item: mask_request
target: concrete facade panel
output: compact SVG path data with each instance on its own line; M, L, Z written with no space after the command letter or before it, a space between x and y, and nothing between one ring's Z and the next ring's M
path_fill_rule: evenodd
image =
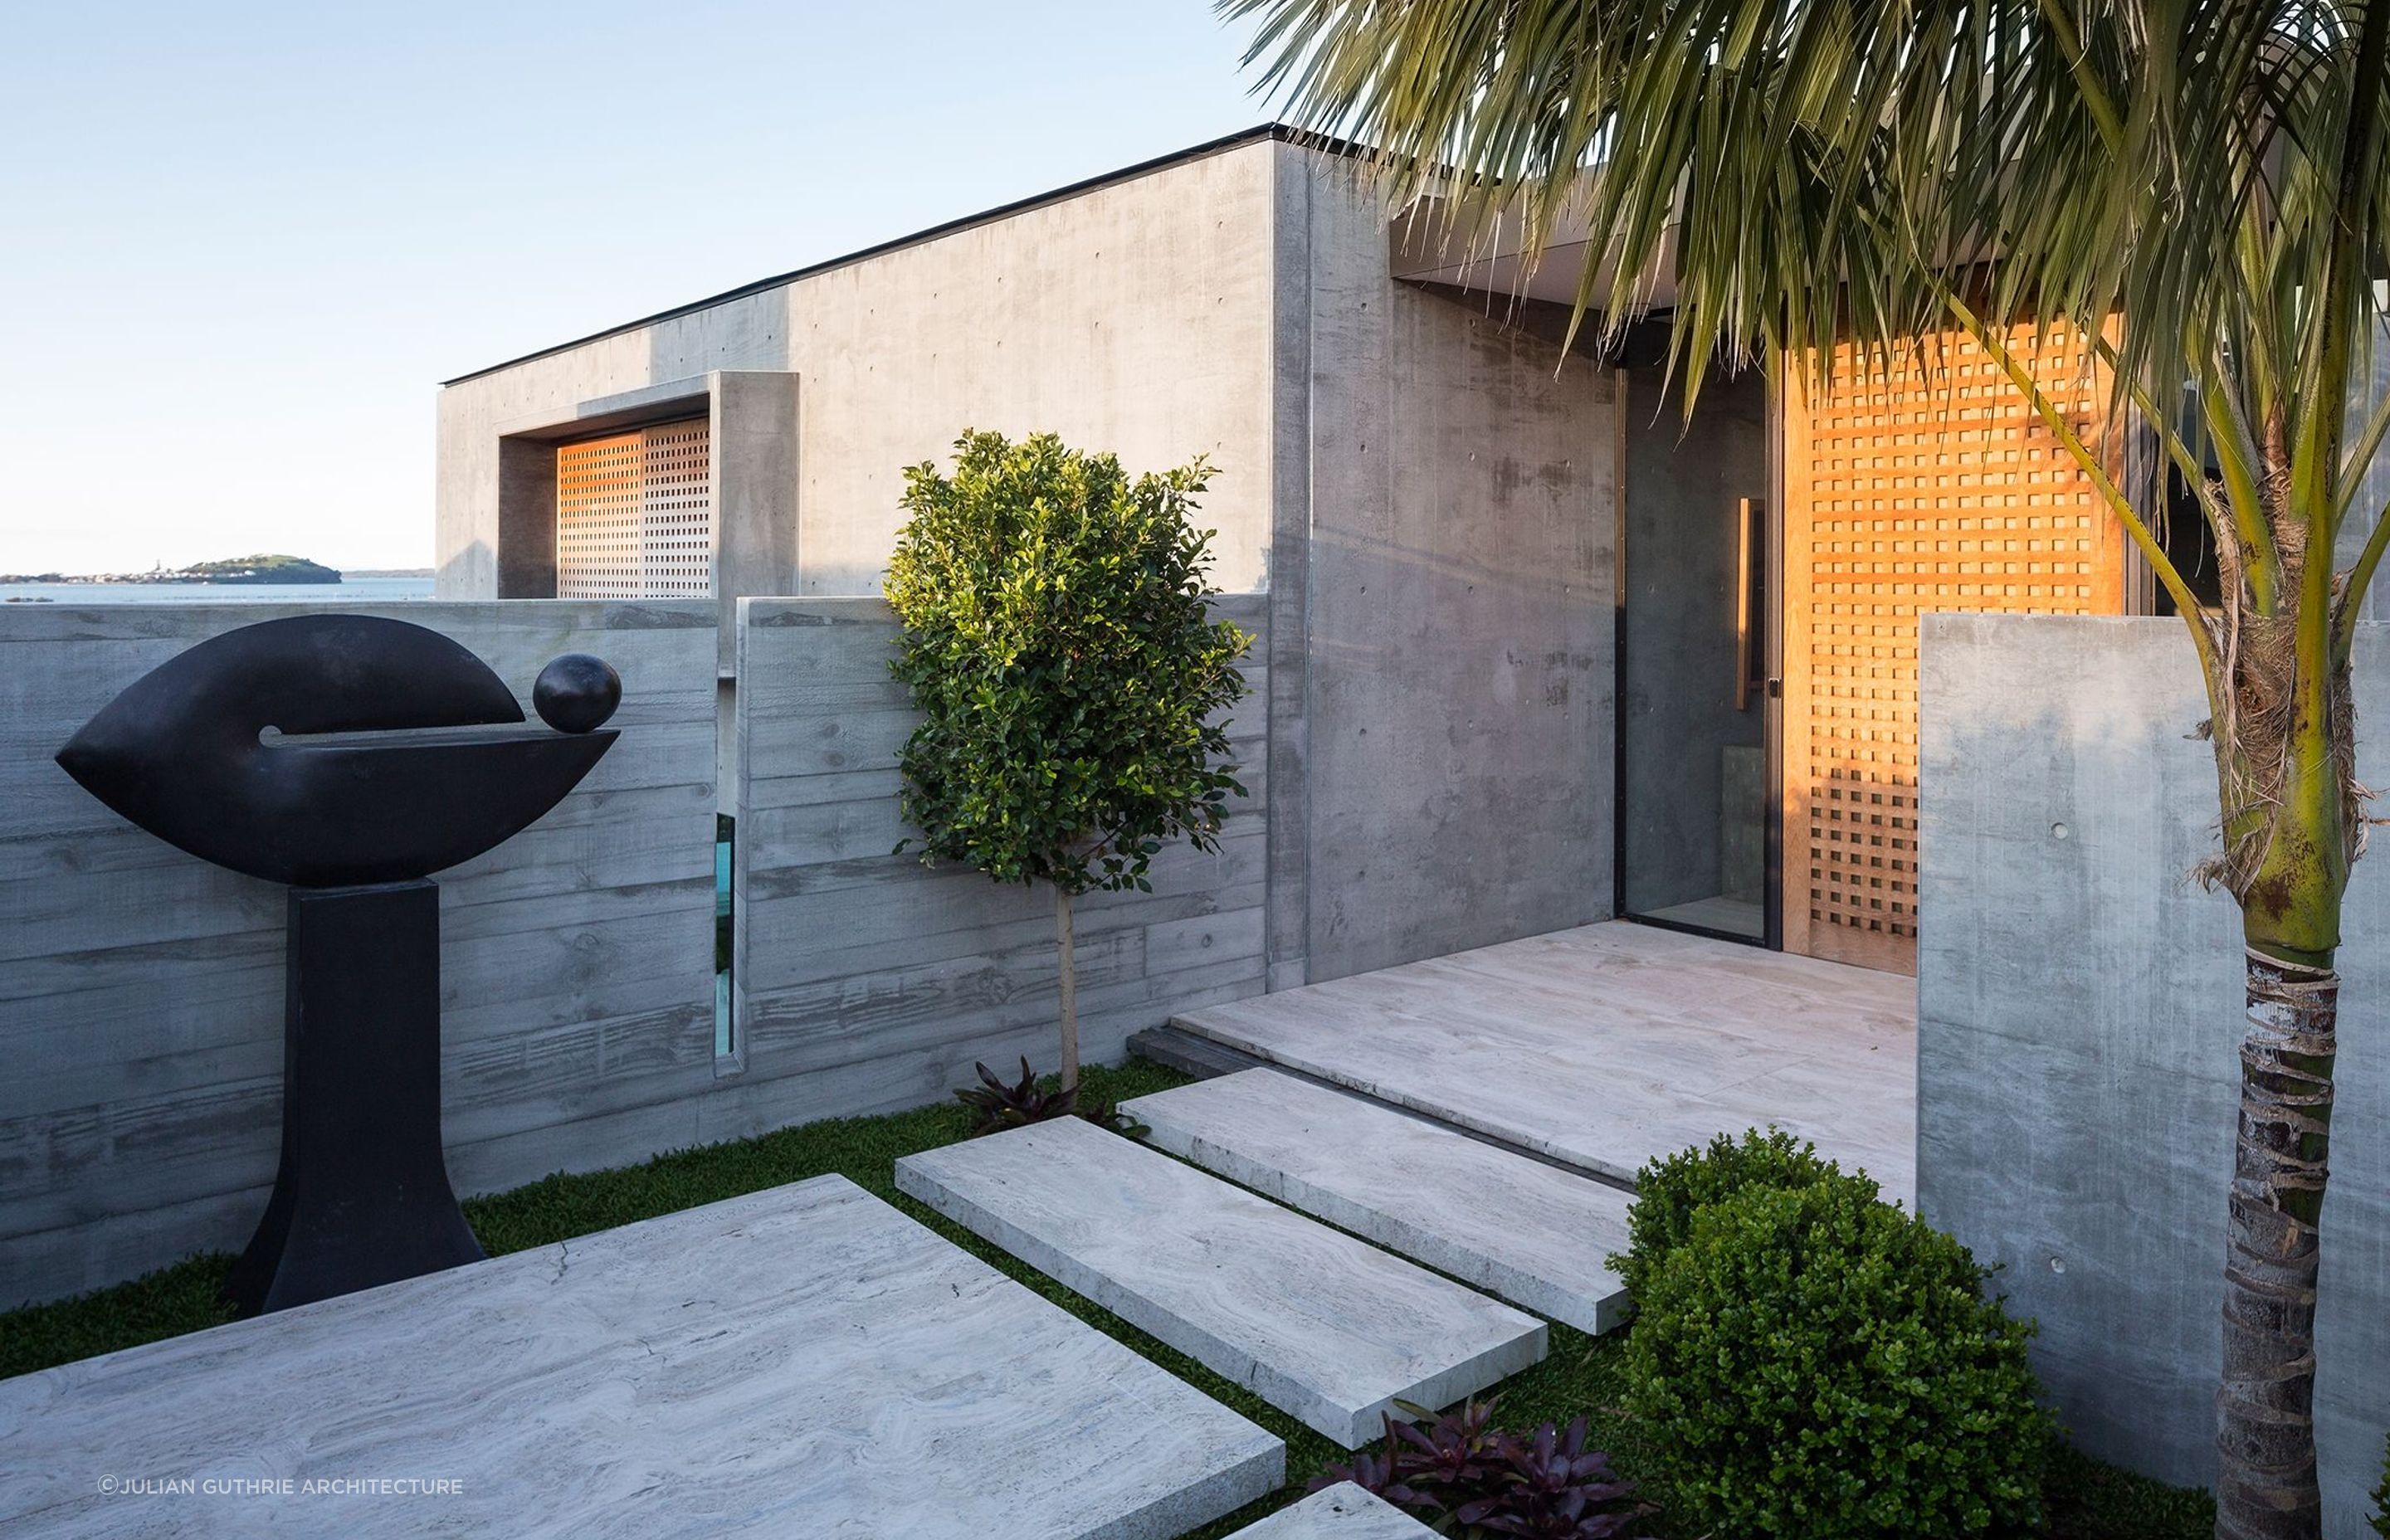
M1307 704L1308 977L1314 982L1609 918L1613 893L1613 595L1617 429L1611 375L1481 308L1423 292L1389 278L1384 216L1343 165L1311 168L1310 432Z
M945 456L966 429L1058 432L1078 448L1116 451L1132 470L1157 470L1208 454L1222 470L1203 512L1217 532L1215 582L1228 592L1262 588L1268 580L1273 478L1272 143L1261 140L817 274L774 289L467 379L442 391L437 559L442 597L498 597L499 440L518 424L552 421L582 404L718 371L790 371L803 378L797 447L766 468L793 478L793 550L739 556L736 529L726 534L726 594L872 595L899 525L904 467ZM767 584L759 573L785 568L790 575Z
M2226 1200L2232 1154L2243 982L2238 917L2229 897L2199 890L2189 873L2216 845L2217 791L2209 748L2188 736L2207 713L2194 660L2176 619L1944 616L1927 617L1922 633L1922 909L1919 981L1920 1212L1996 1265L2012 1310L2042 1323L2034 1355L2047 1393L2080 1444L2094 1455L2183 1485L2212 1483ZM2346 898L2337 1096L2319 1317L2319 1437L2330 1540L2361 1540L2390 1417L2390 867L2378 856L2358 863ZM2355 649L2361 781L2390 780L2390 754L2370 725L2390 719L2390 630L2367 626Z

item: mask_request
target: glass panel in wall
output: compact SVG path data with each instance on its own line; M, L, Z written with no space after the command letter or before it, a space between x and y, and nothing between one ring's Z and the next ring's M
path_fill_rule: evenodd
M732 877L735 853L735 819L717 813L715 852L714 978L715 989L715 1048L717 1057L728 1056L733 1050L732 963L735 918Z
M1663 368L1629 370L1625 488L1621 531L1623 614L1620 635L1620 869L1622 907L1628 914L1741 939L1764 940L1767 930L1767 853L1769 807L1767 748L1767 407L1765 381L1757 373L1706 382L1690 425L1676 399L1662 400Z

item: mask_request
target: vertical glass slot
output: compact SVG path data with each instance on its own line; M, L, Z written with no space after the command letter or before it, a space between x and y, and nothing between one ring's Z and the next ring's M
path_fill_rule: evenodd
M726 1057L733 1052L732 971L734 924L732 879L736 821L729 815L717 814L714 851L714 1037L716 1057Z

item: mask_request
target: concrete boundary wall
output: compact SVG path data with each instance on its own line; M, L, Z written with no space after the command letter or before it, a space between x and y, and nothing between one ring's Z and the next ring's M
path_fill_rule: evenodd
M139 675L210 635L313 607L223 604L7 607L0 622L0 1308L117 1281L199 1250L238 1250L257 1223L278 1156L286 889L206 865L126 823L73 783L50 758L81 725ZM533 828L486 855L442 874L444 1137L459 1191L504 1189L561 1168L608 1166L693 1140L698 1125L688 1098L713 1084L711 933L716 647L712 602L549 602L356 607L443 631L490 663L525 702L539 667L560 652L585 649L613 661L626 680L620 741L576 790Z
M739 605L734 984L741 1069L709 1114L711 1137L816 1119L918 1106L973 1082L973 1060L1009 1068L1024 1053L1041 1069L1055 1063L1057 973L1052 890L997 884L968 868L932 869L893 849L906 831L899 816L896 753L919 720L890 668L899 628L879 599L749 599ZM1121 1059L1130 1033L1163 1022L1175 1011L1260 993L1265 989L1267 813L1264 735L1269 714L1266 597L1253 594L1220 598L1214 609L1255 636L1245 671L1254 691L1231 711L1230 736L1251 798L1233 799L1217 853L1174 844L1154 860L1152 891L1086 894L1075 913L1083 1058L1093 1063Z
M452 1176L469 1195L817 1119L919 1106L970 1082L973 1060L1054 1062L1057 978L1050 891L1010 888L898 855L895 753L915 719L888 669L897 627L880 600L742 600L731 802L739 813L736 1051L727 1062L714 1055L713 929L718 648L713 601L435 603L369 609L455 635L527 698L539 667L560 651L591 650L615 662L627 683L618 745L557 811L494 853L438 876L443 889L443 1128ZM306 610L259 604L10 608L0 625L0 1308L112 1283L197 1251L238 1250L261 1215L279 1149L285 890L207 866L127 824L70 781L49 757L86 720L140 674L211 635ZM1216 854L1173 847L1156 859L1152 892L1091 895L1079 907L1082 1041L1090 1062L1123 1058L1128 1034L1186 1008L1262 992L1266 982L1267 599L1253 594L1216 606L1256 637L1231 736L1248 784Z
M2187 637L2174 619L1932 616L1922 622L1922 916L1919 974L1920 1212L1995 1264L2013 1309L2042 1323L2035 1358L2048 1396L2088 1452L2180 1484L2211 1485L2226 1211L2238 1084L2242 969L2237 911L2228 897L2202 892L2187 875L2216 845L2217 796L2209 747L2187 737L2207 712ZM2341 1049L2318 1332L2319 1444L2331 1540L2363 1540L2390 1417L2390 856L2378 841L2349 887L2344 932ZM2390 628L2365 626L2355 648L2361 781L2390 786Z

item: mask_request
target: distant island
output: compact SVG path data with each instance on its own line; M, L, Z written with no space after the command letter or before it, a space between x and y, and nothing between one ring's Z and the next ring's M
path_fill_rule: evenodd
M52 572L34 574L0 574L0 584L243 584L247 585L341 584L341 571L306 558L284 554L263 554L199 563L178 570L154 570L147 572L73 575Z

